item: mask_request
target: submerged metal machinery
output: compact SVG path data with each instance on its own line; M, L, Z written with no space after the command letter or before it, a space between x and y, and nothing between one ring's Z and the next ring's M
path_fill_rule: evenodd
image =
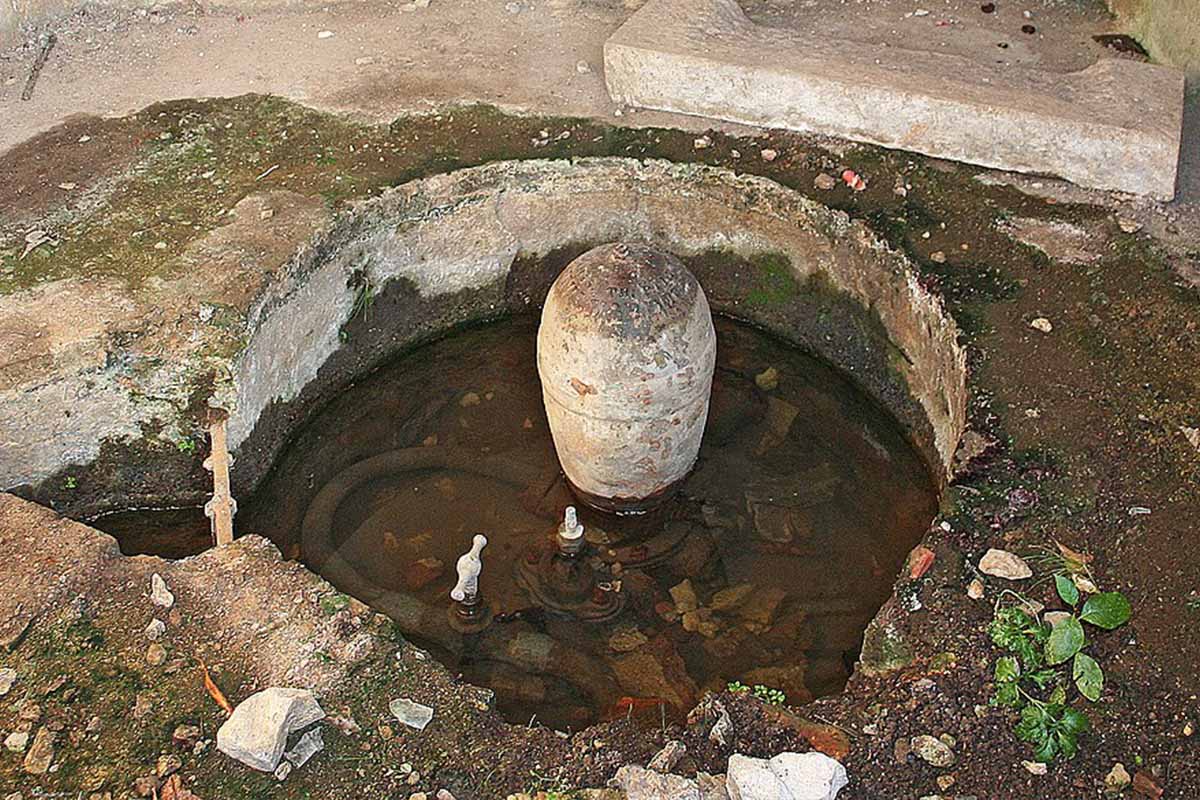
M619 243L598 246L573 260L553 283L544 306L537 340L537 358L547 416L560 463L574 492L584 503L601 510L635 514L648 510L670 495L695 464L708 411L716 349L715 333L707 300L697 280L676 257L643 245Z

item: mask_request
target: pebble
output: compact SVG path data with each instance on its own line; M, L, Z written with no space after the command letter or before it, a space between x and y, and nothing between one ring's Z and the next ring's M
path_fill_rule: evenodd
M23 768L27 773L36 775L45 774L48 770L53 760L55 754L54 747L55 734L46 727L42 727L37 731L33 742L25 756Z
M465 408L468 407L480 405L481 400L480 396L474 392L466 392L460 400L460 406Z
M1050 333L1053 329L1052 323L1047 318L1039 317L1033 320L1029 323L1030 327L1044 333Z
M1114 793L1119 793L1131 784L1132 779L1123 764L1118 761L1112 768L1104 779L1106 789Z
M814 185L818 190L828 191L834 189L837 185L837 181L833 176L826 173L819 173L814 180Z
M686 579L675 586L670 588L669 592L675 604L675 608L676 612L681 614L696 610L698 607L698 600L695 592L690 580Z
M942 264L946 263L947 259L944 251L939 250L933 252L930 256L930 260L936 263Z
M1021 764L1030 774L1037 775L1043 775L1047 774L1048 769L1045 763L1023 760Z
M17 673L15 669L11 668L0 669L0 698L9 692L16 681L17 677Z
M992 548L983 556L978 565L980 570L984 574L1009 580L1022 580L1032 576L1032 570L1024 560L1014 554L1007 551Z
M165 663L167 655L165 648L160 644L156 642L150 644L146 651L145 658L146 662L152 666L159 666Z
M172 734L172 742L175 746L187 749L191 749L201 737L201 730L197 725L181 724L175 728Z
M144 632L147 639L154 641L158 640L165 632L166 628L165 624L162 620L154 619L147 625Z
M158 573L153 573L151 580L151 593L150 598L152 603L163 608L170 609L174 604L175 600L174 596L169 590L164 580Z
M778 151L768 148L760 151L760 155L763 161L768 163L774 161L778 156Z
M977 578L975 578L968 584L966 592L968 597L974 600L978 600L984 598L984 585L982 581Z
M434 709L406 698L395 698L388 704L389 711L397 720L406 725L417 730L422 730L427 726L434 716Z
M955 762L955 756L952 750L941 740L931 735L919 735L912 738L909 743L912 752L931 765L942 768L952 766Z
M277 781L284 781L290 774L292 770L292 764L285 760L280 762L273 774Z
M9 734L4 741L4 745L7 750L18 753L23 753L28 745L29 740L29 736L28 732L22 731L18 731Z
M449 790L442 788L444 789L439 789L435 796L436 800L455 800L454 796Z
M706 135L694 139L694 148L698 150L710 148L712 144L711 138Z
M1131 234L1139 231L1142 226L1135 220L1124 217L1118 217L1118 225L1123 232Z
M327 30L323 30L317 33L317 39L326 39L334 37L334 32Z
M773 367L769 367L762 372L755 375L755 383L762 391L772 391L778 387L779 379L779 372Z
M582 74L589 74L592 70L590 64L585 60L579 60L576 65L576 69L577 73Z

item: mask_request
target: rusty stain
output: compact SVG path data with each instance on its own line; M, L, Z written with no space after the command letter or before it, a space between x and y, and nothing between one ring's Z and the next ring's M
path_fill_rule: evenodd
M576 378L572 377L569 381L573 389L577 392L580 397L584 397L587 395L597 393L594 387Z

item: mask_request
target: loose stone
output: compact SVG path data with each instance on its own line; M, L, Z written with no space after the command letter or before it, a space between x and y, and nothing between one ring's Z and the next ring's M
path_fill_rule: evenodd
M769 760L748 757L736 753L730 757L726 782L731 796L744 800L777 800L782 797L797 800L833 800L848 782L845 769L840 762L816 751L802 754L788 752L782 753Z
M826 173L819 173L814 180L814 185L818 190L828 191L834 189L837 185L837 181L833 176Z
M303 729L324 718L325 714L310 690L273 687L254 694L239 704L217 733L217 747L221 752L257 770L273 773L278 766L290 733Z
M147 626L144 631L145 635L149 640L154 641L158 640L165 632L166 628L165 623L161 620L157 619L153 619Z
M979 563L979 568L984 574L1009 580L1022 580L1032 576L1032 570L1024 560L1010 552L993 548L987 551Z
M0 669L0 698L9 692L16 681L17 677L17 673L15 669L11 668Z
M768 148L760 151L760 155L763 161L768 163L774 161L778 156L777 150Z
M23 753L28 745L29 737L29 733L22 731L18 731L9 734L4 741L4 745L7 750L18 753Z
M928 735L913 736L910 742L911 751L928 763L936 767L948 767L953 765L955 761L955 756L952 750L938 738Z
M1030 327L1047 334L1051 333L1053 329L1052 323L1047 318L1039 317L1030 322Z
M153 573L151 580L151 593L150 598L153 604L169 610L174 604L175 600L174 596L169 590L164 580L158 573Z
M165 663L167 655L165 648L160 644L156 642L150 644L146 652L145 659L148 664L152 666L159 666Z
M422 730L427 726L434 716L434 709L406 698L392 699L388 707L390 712L397 720L406 725L417 730Z
M1044 763L1023 760L1021 763L1024 768L1031 774L1036 775L1043 775L1047 774L1048 769L1046 764Z
M699 788L696 783L678 775L664 774L635 765L625 765L619 769L613 779L613 783L621 789L629 800L700 800Z
M52 763L55 753L54 747L55 735L48 727L42 727L37 731L33 742L25 756L23 763L23 768L25 772L36 775L45 774Z
M982 581L977 578L975 578L968 584L966 592L968 597L974 600L978 600L984 598L984 585Z
M1106 776L1104 781L1106 789L1113 793L1118 793L1122 791L1131 784L1132 779L1122 763L1117 762L1112 768Z

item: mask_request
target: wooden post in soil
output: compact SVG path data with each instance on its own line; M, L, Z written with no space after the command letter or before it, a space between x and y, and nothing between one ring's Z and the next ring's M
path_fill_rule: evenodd
M205 506L205 513L210 519L217 546L228 544L233 541L233 517L236 512L236 501L232 498L230 486L230 467L232 459L228 451L226 431L227 413L214 413L210 420L211 453L204 463L205 468L212 472L214 485L212 498Z

